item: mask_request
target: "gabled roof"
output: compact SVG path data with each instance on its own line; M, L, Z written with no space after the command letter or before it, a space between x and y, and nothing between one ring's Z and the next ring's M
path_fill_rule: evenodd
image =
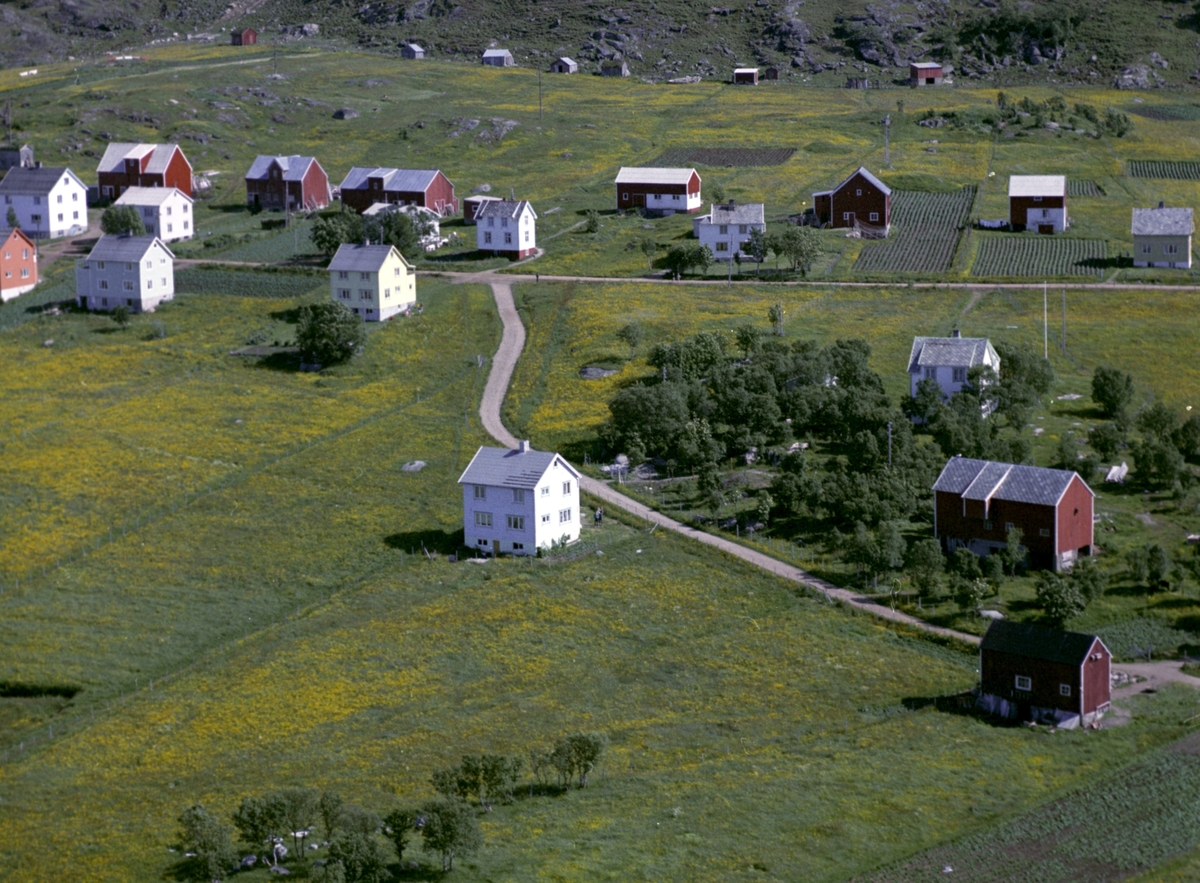
M1189 208L1150 208L1146 209L1134 208L1132 212L1132 220L1131 229L1132 235L1157 235L1180 236L1191 235L1194 231L1193 210Z
M411 269L411 265L395 247L390 245L369 245L346 243L339 247L328 267L332 271L355 271L378 272L394 253Z
M615 179L615 184L688 184L692 176L698 174L694 168L626 167L622 167Z
M743 203L739 204L719 203L714 203L711 208L710 214L696 219L699 223L722 224L764 224L764 205L760 203Z
M847 185L856 176L861 175L880 190L885 195L890 195L891 191L889 187L871 173L864 167L860 167L835 187L830 190L817 192L813 194L814 196L829 195L835 193Z
M417 44L413 43L406 44L408 49L418 52L425 52L424 48Z
M104 234L97 241L85 260L104 260L132 262L138 262L156 245L164 250L170 258L175 258L173 253L157 236L133 236Z
M14 238L21 240L28 246L36 250L36 244L28 235L18 228L12 228L10 231L8 236L4 238L3 243L5 243Z
M284 156L258 155L245 177L249 179L266 179L272 163L278 163L283 173L283 179L289 181L302 181L310 166L316 162L315 157L298 155Z
M907 373L913 373L924 367L964 367L968 368L988 362L998 365L999 357L988 338L938 337L914 337Z
M160 206L169 199L179 196L190 203L195 202L192 198L173 187L128 187L115 202L116 205L151 206Z
M1012 175L1009 180L1008 197L1066 197L1066 175Z
M511 52L506 49L489 49L484 51L482 57L486 58L503 57L511 57Z
M580 474L563 458L557 453L535 451L531 449L517 450L484 446L480 448L459 479L457 483L510 488L533 489L537 487L541 479L556 461L575 478Z
M1030 623L1020 623L1003 620L992 621L979 647L982 652L997 652L1068 665L1083 665L1095 642L1103 643L1097 636L1078 632L1070 632Z
M528 201L491 200L480 203L479 207L475 215L476 220L488 218L504 218L517 219L527 210L537 219L536 213Z
M952 493L969 499L1010 501L1041 505L1056 506L1071 483L1078 475L1073 471L1002 463L954 456L948 461L932 488L936 492ZM1092 493L1085 482L1080 478L1085 489Z
M934 62L910 62L910 67L921 70L932 69L939 69L943 67L942 64Z
M757 73L760 69L756 67L740 67L734 69L734 74L745 73Z
M39 168L13 167L8 171L0 185L0 194L13 195L47 195L60 181L64 176L68 176L82 188L86 189L86 185L68 168L62 167L49 168L45 167Z
M353 167L341 184L341 190L367 189L368 179L374 177L383 178L384 191L423 192L431 185L438 174L439 170L416 170L410 169Z
M148 144L115 142L108 145L98 167L98 172L124 172L124 159L141 158L151 155L144 172L149 173L164 173L173 155L180 148L174 144Z
M573 58L563 56L565 57L559 57L556 61L565 63L569 65L573 65L577 66L577 62L572 59Z

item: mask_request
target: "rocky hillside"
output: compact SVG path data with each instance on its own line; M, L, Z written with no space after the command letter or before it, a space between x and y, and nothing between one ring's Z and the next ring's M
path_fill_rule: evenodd
M1188 85L1200 79L1200 17L1191 3L1163 0L926 0L915 2L848 0L722 0L700 3L683 0L628 0L620 2L561 0L365 0L158 0L30 0L22 5L0 4L0 13L12 36L0 48L8 64L27 64L71 54L83 55L206 31L223 41L229 28L253 25L268 39L317 23L322 39L393 54L404 41L419 41L435 57L473 58L490 45L509 47L522 65L544 66L556 55L570 55L592 71L605 59L625 59L635 76L656 80L688 75L725 78L733 64L781 64L792 78L840 79L849 76L893 80L904 76L908 60L935 58L951 65L958 79L998 82L1045 81L1110 84L1133 88Z

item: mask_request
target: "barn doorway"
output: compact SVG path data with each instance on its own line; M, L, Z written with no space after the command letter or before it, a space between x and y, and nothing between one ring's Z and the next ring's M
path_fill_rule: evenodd
M1038 224L1038 233L1044 235L1051 235L1055 232L1053 224Z

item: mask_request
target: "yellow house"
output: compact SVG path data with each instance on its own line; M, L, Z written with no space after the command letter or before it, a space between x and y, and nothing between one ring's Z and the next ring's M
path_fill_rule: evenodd
M366 321L383 321L408 310L415 302L415 269L393 245L342 244L329 265L331 292L331 299L346 306Z
M1161 201L1157 208L1141 209L1132 209L1133 265L1139 267L1191 268L1191 239L1194 231L1193 210L1189 208L1166 208Z

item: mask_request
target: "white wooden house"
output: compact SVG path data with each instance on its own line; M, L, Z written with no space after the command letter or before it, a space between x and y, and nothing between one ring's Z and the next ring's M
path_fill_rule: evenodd
M9 170L0 184L0 230L7 232L10 228L9 217L10 209L23 233L34 239L57 238L85 233L88 229L87 202L87 186L68 168L36 168L16 167Z
M346 306L366 321L382 321L408 310L415 302L415 269L393 245L342 244L329 264L331 299Z
M459 479L463 495L464 541L467 546L489 554L533 555L538 549L576 541L580 534L579 473L558 453L532 451L528 441L521 441L516 450L484 446L479 449Z
M83 308L98 311L111 311L122 305L132 313L153 312L160 303L174 299L173 254L157 236L102 235L86 258L76 262L77 303Z
M157 236L165 242L190 239L193 235L193 199L174 188L154 187L130 187L116 200L115 205L131 206L137 209L142 219L147 235Z
M741 259L749 259L745 249L753 229L765 233L764 205L760 203L737 204L731 202L712 205L710 213L693 219L693 231L701 245L707 246L718 261L732 261L735 255L740 255Z
M482 203L478 208L475 218L477 233L477 248L481 251L489 251L498 256L504 256L514 260L528 257L536 253L536 213L528 201L495 200Z
M998 378L1001 360L988 338L963 338L956 328L950 337L914 337L908 368L910 379L910 395L916 397L918 384L922 381L932 379L939 385L944 400L963 389L968 382L970 369L979 366L989 368ZM985 416L994 410L995 402L988 400L983 403L983 411Z

